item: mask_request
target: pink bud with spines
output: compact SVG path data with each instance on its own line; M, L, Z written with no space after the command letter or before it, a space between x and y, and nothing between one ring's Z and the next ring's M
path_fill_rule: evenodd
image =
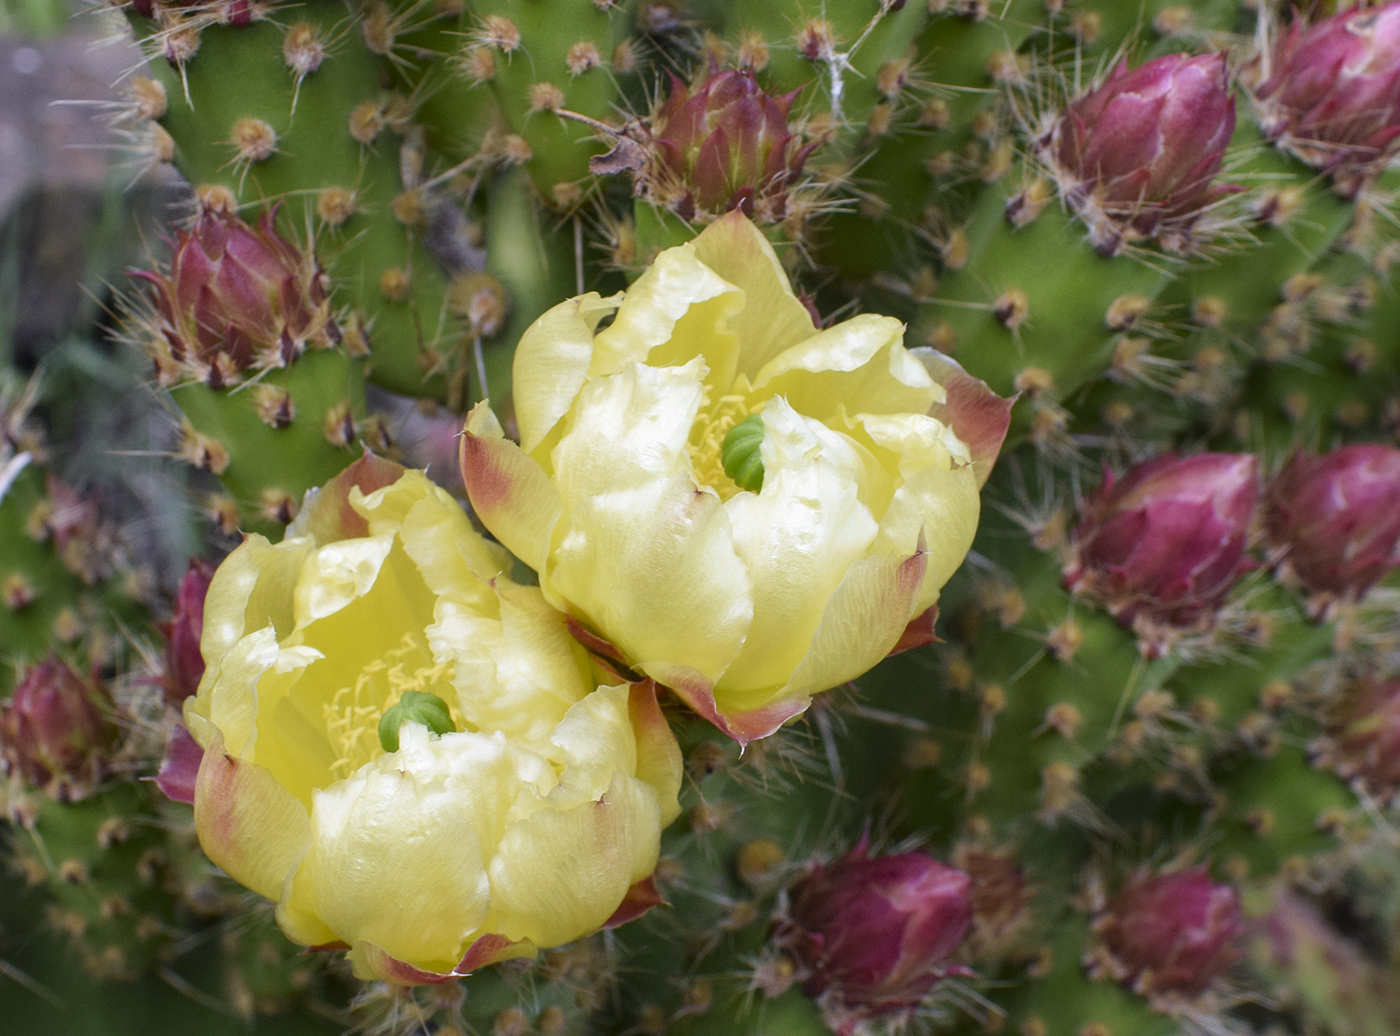
M1086 962L1092 974L1114 978L1155 1002L1194 998L1207 991L1240 955L1239 939L1242 928L1239 896L1232 887L1213 881L1205 868L1158 874L1138 871L1109 902L1093 924L1098 943Z
M179 231L168 272L133 270L133 274L151 284L152 324L142 344L153 356L163 384L193 378L218 389L238 382L244 370L282 367L294 361L306 347L328 348L340 342L340 331L330 309L327 279L311 251L300 249L275 230L275 210L263 210L255 228L238 217L227 204L204 204L191 229Z
M1400 565L1400 449L1376 444L1357 444L1319 455L1298 451L1269 483L1265 493L1264 526L1271 545L1282 554L1284 564L1314 597L1313 610L1322 614L1333 601L1357 601L1377 582Z
M166 639L166 668L163 685L167 702L178 708L184 699L196 693L205 668L200 646L203 624L204 601L216 567L201 558L192 558L178 585L172 620L160 628Z
M1207 628L1221 603L1243 573L1253 566L1245 554L1259 491L1256 459L1250 454L1205 453L1184 457L1168 453L1132 467L1120 480L1107 471L1100 487L1083 503L1072 554L1063 571L1065 587L1100 601L1121 624L1136 631L1149 654L1156 654L1173 633Z
M1351 199L1382 170L1400 146L1400 1L1377 7L1352 7L1309 27L1299 16L1258 63L1268 77L1254 90L1264 134L1306 162L1332 174L1337 192Z
M1037 143L1042 159L1052 167L1067 203L1087 222L1091 242L1102 254L1113 255L1126 243L1150 238L1175 251L1189 248L1192 227L1207 207L1236 188L1213 185L1235 126L1235 109L1224 55L1190 56L1172 53L1130 70L1124 60L1099 87L1072 103Z
M798 965L804 993L818 1000L838 1036L854 1032L868 1019L913 1010L942 978L962 972L948 961L968 932L974 914L969 875L919 851L870 858L863 842L830 865L815 867L792 891L790 909L777 925L776 936Z
M789 127L789 114L799 91L777 96L764 92L749 69L714 70L693 90L672 74L670 94L649 122L654 155L653 168L648 174L654 193L687 220L700 215L716 216L735 208L762 219L781 220L786 212L788 189L796 182L816 142L803 145Z
M25 669L9 702L0 708L0 760L9 774L57 798L75 800L86 795L102 777L115 734L108 718L112 707L109 695L95 680L84 679L54 655Z

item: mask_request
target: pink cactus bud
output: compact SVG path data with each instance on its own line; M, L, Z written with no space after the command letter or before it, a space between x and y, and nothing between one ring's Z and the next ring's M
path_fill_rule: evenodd
M949 957L964 939L973 918L969 876L921 852L912 852L869 858L864 842L829 866L818 866L794 888L789 915L778 923L777 936L796 960L805 978L803 989L807 995L819 998L834 1029L841 1035L855 1031L863 1020L915 1008L940 979L959 970L949 965Z
M0 756L8 773L58 798L77 799L86 794L101 777L114 732L108 720L112 702L104 689L94 681L84 679L54 656L25 670L10 701L0 709Z
M1358 600L1379 580L1400 565L1400 450L1382 445L1364 444L1345 447L1320 455L1299 451L1267 485L1263 520L1270 543L1284 553L1285 564L1314 596L1320 612L1333 600Z
M1206 626L1237 579L1251 566L1244 553L1258 496L1255 457L1247 454L1205 453L1189 457L1167 454L1135 466L1120 481L1107 472L1100 488L1085 502L1075 538L1073 555L1064 570L1065 586L1100 600L1121 624L1137 631L1150 651L1170 631Z
M1388 803L1400 793L1400 679L1384 680L1368 676L1357 681L1342 694L1331 710L1326 733L1315 747L1319 760L1346 778L1357 781L1373 796Z
M1087 962L1092 973L1114 978L1150 998L1198 996L1226 971L1239 953L1238 938L1242 927L1239 897L1232 887L1212 881L1205 868L1162 874L1138 873L1112 898L1094 924L1099 943Z
M1376 8L1353 7L1309 27L1298 17L1259 63L1268 76L1255 90L1263 132L1301 159L1332 174L1338 191L1350 199L1381 170L1400 147L1400 3L1392 2Z
M1121 62L1104 83L1070 105L1038 143L1042 158L1054 169L1067 201L1089 226L1091 243L1103 254L1115 254L1125 242L1149 238L1177 251L1189 246L1190 229L1206 207L1235 188L1213 186L1236 122L1224 54L1191 57L1172 53L1131 70Z
M196 692L206 665L199 647L203 626L204 600L216 567L200 558L192 558L178 586L172 620L160 628L166 639L166 670L163 684L167 701L178 708L183 700Z
M313 255L283 238L274 227L275 211L264 210L255 229L221 205L206 204L191 230L180 230L168 272L133 271L152 286L153 319L142 344L151 352L162 380L174 380L183 374L218 388L238 381L243 370L286 366L307 347L327 348L338 342L341 334L330 310L327 281Z
M687 219L703 214L713 217L734 208L772 221L784 218L788 188L795 183L815 143L802 145L789 128L788 118L798 91L775 97L760 89L751 69L713 71L694 91L673 75L670 94L650 122L654 159L648 176L656 193Z

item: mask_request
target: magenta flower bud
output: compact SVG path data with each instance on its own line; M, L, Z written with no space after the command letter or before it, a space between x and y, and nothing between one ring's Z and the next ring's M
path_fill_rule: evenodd
M1102 601L1114 618L1150 641L1167 629L1187 630L1206 625L1237 580L1252 564L1244 555L1250 524L1259 495L1254 458L1248 454L1162 455L1134 467L1119 481L1108 471L1098 489L1085 501L1075 534L1074 553L1064 570L1064 586Z
M1226 971L1240 953L1241 912L1238 895L1232 887L1212 881L1204 867L1193 870L1164 874L1136 873L1108 904L1093 926L1099 943L1087 962L1092 974L1112 977L1153 1000L1198 996Z
M1224 54L1191 57L1174 53L1129 70L1125 61L1119 64L1104 83L1070 105L1038 143L1041 156L1054 170L1066 201L1089 226L1091 241L1102 254L1113 255L1127 242L1150 238L1173 250L1185 250L1192 226L1208 206L1235 188L1212 186L1235 126L1235 111Z
M1298 452L1270 482L1265 494L1264 525L1271 545L1284 553L1286 565L1323 608L1333 600L1356 601L1378 581L1400 565L1400 450L1382 445L1364 444L1345 447L1322 455Z
M1348 687L1331 710L1326 733L1315 748L1319 760L1347 779L1357 781L1373 796L1388 803L1400 792L1400 680L1382 680L1367 676Z
M179 584L171 621L160 628L166 639L166 670L163 684L167 701L178 708L183 700L196 692L206 666L200 648L203 625L204 600L216 567L200 558L192 558Z
M1400 3L1393 2L1377 8L1353 7L1309 27L1298 17L1259 64L1267 78L1255 89L1263 132L1307 163L1331 173L1338 192L1350 199L1384 167L1400 146Z
M777 936L797 962L804 979L803 992L819 1000L838 1035L854 1031L862 1020L915 1008L939 980L956 971L948 960L967 934L974 913L969 876L919 851L870 858L863 843L827 867L818 866L794 888L788 916L778 924Z
M204 206L192 229L179 231L168 272L132 271L150 284L153 311L141 344L152 354L160 380L166 384L193 378L216 388L236 383L244 370L286 366L307 347L327 348L339 342L340 331L331 313L326 278L312 254L295 246L274 229L274 210L262 211L256 229L218 203Z
M105 690L95 682L83 678L54 656L25 670L9 702L0 709L0 756L8 773L58 798L75 799L83 797L101 777L115 732L108 719L112 704Z
M1120 481L1106 471L1104 482L1084 503L1071 558L1063 572L1066 587L1100 600L1121 624L1137 631L1149 648L1171 632L1208 626L1222 600L1251 564L1244 555L1258 494L1255 457L1247 454L1204 453L1188 457L1166 454L1133 467Z
M796 182L815 142L803 146L789 128L788 117L799 90L776 97L762 90L749 69L714 71L693 91L673 75L670 95L650 121L655 167L647 173L656 194L688 220L700 213L712 217L735 208L767 220L781 220L785 214L788 188Z

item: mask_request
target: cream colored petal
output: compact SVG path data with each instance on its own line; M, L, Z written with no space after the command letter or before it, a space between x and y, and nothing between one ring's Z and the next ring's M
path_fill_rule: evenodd
M310 845L310 827L306 811L265 769L226 754L222 738L216 733L206 748L195 786L194 817L200 843L209 859L237 881L267 899L279 900L284 884Z
M511 564L509 554L499 545L490 543L472 527L462 507L444 491L434 485L433 492L415 505L404 518L399 534L406 552L415 562L424 581L436 595L451 594L474 603L484 611L494 611L495 599L489 581L501 577Z
M623 297L619 294L605 299L595 292L589 292L549 309L524 332L517 346L513 363L513 378L515 410L523 451L531 453L569 410L571 404L585 380L593 357L593 336L599 321L616 310Z
M319 548L304 560L293 595L294 613L296 628L303 629L311 623L340 611L356 599L364 596L377 581L382 567L395 543L391 535L379 536L339 541Z
M903 346L903 324L891 317L861 314L816 334L774 357L754 378L754 393L759 396L782 395L799 412L830 424L843 406L847 411L886 414L909 412L923 414L945 394L923 367Z
M928 414L949 426L967 446L975 466L979 485L984 485L990 474L1009 428L1012 407L1016 399L999 397L983 382L971 376L952 358L927 347L911 349L911 354L923 364L932 378L945 388L946 398L931 409Z
M759 370L776 355L817 333L809 312L793 293L785 272L771 245L751 222L735 211L713 222L692 243L697 258L721 277L742 289L745 294L745 307L730 319L729 326L739 341L739 359L736 373L753 379Z
M869 556L854 563L828 603L809 650L787 685L772 700L806 697L858 678L886 656L899 640L910 620L923 609L917 606L926 568L922 554L909 558Z
M558 491L538 463L505 437L503 430L486 403L476 405L470 413L461 440L460 463L465 486L474 511L480 520L510 552L537 571L544 568L555 526L560 517L561 507Z
M877 523L858 497L863 464L850 440L817 421L801 416L779 397L763 410L764 434L761 449L765 474L761 493L739 492L725 504L733 528L734 546L752 581L753 619L743 650L719 681L716 697L722 709L731 694L781 688L808 650L829 599L854 561L865 555L877 532Z
M450 971L459 962L468 942L488 918L493 903L483 864L525 796L537 801L552 779L547 766L512 748L502 737L461 733L432 737L418 724L406 724L400 731L401 750L365 766L352 777L317 794L311 817L312 845L296 878L309 886L317 915L346 943L372 942L397 959L429 971Z
M310 538L289 538L274 546L259 534L252 534L218 566L206 595L200 649L207 663L213 664L247 634L271 624L279 637L288 634L294 625L293 591L304 560L315 548ZM207 668L204 680L212 679Z
M594 691L571 707L554 732L551 740L556 750L551 757L563 765L559 787L551 794L551 807L561 808L599 799L606 793L616 773L635 775L637 768L637 746L628 706L629 693L626 684Z
M863 433L876 451L899 470L900 484L880 522L880 531L872 550L877 553L907 556L922 542L928 556L920 610L934 603L939 590L961 564L971 546L980 516L977 474L971 463L968 448L941 422L923 415L878 416L859 414L853 422L858 433Z
M270 626L245 637L221 657L215 660L206 671L214 673L208 683L202 683L200 692L183 703L186 723L195 739L207 747L216 729L220 732L227 751L241 758L250 757L256 740L255 720L258 702L259 683L268 672L290 673L309 665L320 657L317 651L303 647L283 648L278 644L274 629Z
M368 530L363 518L350 504L350 496L354 491L362 495L397 481L405 471L402 466L374 455L366 450L362 456L324 486L308 491L302 506L287 531L286 538L311 536L318 545L366 535Z
M631 488L689 470L687 444L702 397L703 361L696 359L681 367L656 368L634 363L619 373L591 380L581 391L564 435L552 452L551 461L555 483L565 510L602 492Z
M526 939L541 947L557 946L593 932L603 925L623 901L631 885L653 871L659 853L660 825L656 792L648 783L618 773L603 799L562 810L544 809L510 826L489 866L494 912L491 927L511 939Z
M565 609L615 645L633 663L664 661L684 664L716 679L739 653L753 615L748 574L734 550L729 518L714 493L697 490L687 474L626 489L602 492L579 503L561 524L559 542L547 569L541 573L541 586L550 602Z
M571 705L589 692L585 657L580 646L568 636L563 615L547 605L538 589L509 586L504 594L525 599L503 601L503 620L481 616L452 598L439 599L435 623L426 631L436 658L453 662L458 707L466 720L479 730L500 730L514 742L542 754L551 751L550 736Z
M727 328L730 318L745 305L742 292L697 259L692 242L663 251L652 265L631 285L611 325L596 335L588 377L593 378L616 374L633 364L646 363L656 366L680 365L703 354L708 369L727 384L734 376L737 339Z
M657 701L657 687L653 681L648 680L629 686L629 709L632 726L636 736L637 765L635 775L657 790L660 810L660 821L663 827L669 825L680 813L678 798L683 774L683 760L677 741Z

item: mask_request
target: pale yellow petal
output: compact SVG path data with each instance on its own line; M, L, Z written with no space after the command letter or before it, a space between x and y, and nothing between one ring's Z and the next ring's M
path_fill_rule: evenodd
M551 741L556 750L552 758L563 765L559 787L551 796L551 807L560 808L598 799L607 791L615 773L635 775L637 768L637 747L628 707L629 690L624 684L594 691L571 707L554 732Z
M657 701L657 687L653 681L648 680L629 686L629 713L636 740L637 763L635 775L656 789L660 810L660 821L663 829L679 816L680 807L678 799L683 773L683 759L676 739Z
M578 503L561 524L561 537L540 582L548 599L612 641L629 660L641 664L654 660L679 662L717 679L739 653L753 615L748 574L734 550L730 522L716 494L696 489L688 474L650 482L634 488L601 492Z
M499 422L486 403L482 401L470 412L461 441L461 468L465 486L474 511L481 521L510 552L537 571L543 568L561 511L558 491L538 463L505 437Z
M745 301L743 309L730 318L729 326L739 341L739 354L736 372L753 379L759 370L776 355L815 334L817 330L807 309L793 293L786 274L771 245L753 224L736 211L713 222L692 243L697 258L721 277L743 290Z
M877 532L877 523L858 497L863 463L848 438L796 412L782 399L774 399L763 411L764 433L761 449L765 474L761 493L741 492L725 503L733 530L735 550L743 562L752 585L753 619L742 652L721 678L715 697L723 709L730 694L780 688L807 652L828 600L852 563L866 553Z
M733 381L738 341L728 327L731 317L745 305L742 292L697 259L692 242L663 251L654 263L630 287L610 326L596 334L589 379L618 373L634 363L646 363L656 366L682 365L703 354L707 369L723 384Z
M690 470L687 444L702 397L703 362L697 359L681 367L656 368L634 363L616 374L591 380L580 393L566 431L551 454L552 472L565 510L603 491L630 488Z
M648 783L618 773L602 799L559 811L548 808L510 826L489 866L493 908L492 928L511 939L526 939L538 946L549 947L571 941L600 928L623 901L631 885L653 871L659 852L660 823L656 792Z
M222 738L216 733L205 751L195 786L194 819L200 842L210 860L237 881L268 899L279 899L285 883L310 845L310 826L305 809L265 769L226 754Z
M293 597L296 628L303 628L344 608L357 598L363 597L377 581L382 567L395 543L391 534L382 536L343 540L320 547L303 561Z
M289 538L274 546L259 534L252 534L218 566L206 596L200 649L206 660L218 660L248 633L272 625L278 636L286 636L294 626L293 593L304 559L314 550L315 544L310 538Z
M786 686L773 698L803 697L835 687L861 676L892 650L912 618L922 610L917 606L925 572L924 558L918 554L912 558L868 556L853 564L828 602L809 651Z
M852 421L853 431L864 436L872 449L899 472L899 485L885 513L880 518L880 532L872 548L874 552L907 557L921 542L928 555L925 581L920 600L924 608L934 603L941 588L961 564L974 539L980 512L977 475L967 447L941 422L920 414L881 416L861 414Z
M847 412L894 413L924 413L943 396L943 390L931 379L924 367L903 348L903 324L891 317L861 314L820 332L774 357L754 378L754 393L761 396L782 395L799 412L830 424L843 406Z
M516 348L513 363L513 378L515 410L523 451L532 452L569 410L574 398L586 379L593 355L593 335L600 320L615 311L621 300L621 294L604 299L597 292L589 292L549 309L524 332Z

